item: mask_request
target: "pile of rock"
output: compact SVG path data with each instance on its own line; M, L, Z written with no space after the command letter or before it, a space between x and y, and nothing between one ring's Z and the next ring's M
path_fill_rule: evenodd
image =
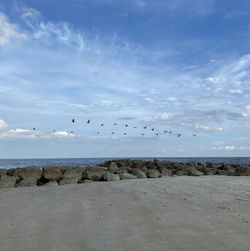
M170 176L177 176L186 175L191 176L214 175L245 176L250 176L250 166L244 167L236 165L205 163L184 163L163 161L153 160L155 161L150 161L122 159L123 160L114 160L108 161L99 166L77 167L65 167L49 166L42 168L32 167L12 169L0 169L0 188L9 187L34 186L45 186L71 184L83 183L89 181L115 181L129 179L137 179L156 178Z

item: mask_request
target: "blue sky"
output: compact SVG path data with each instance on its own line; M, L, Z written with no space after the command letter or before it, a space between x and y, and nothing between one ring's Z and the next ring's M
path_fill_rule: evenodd
M98 157L173 156L250 156L250 1L217 0L153 0L70 0L39 1L35 0L12 1L2 0L0 4L0 158L63 157ZM164 130L174 131L170 134L163 134ZM71 123L72 118L76 118L76 123ZM87 119L91 119L91 124L86 124ZM178 138L177 133L183 134Z

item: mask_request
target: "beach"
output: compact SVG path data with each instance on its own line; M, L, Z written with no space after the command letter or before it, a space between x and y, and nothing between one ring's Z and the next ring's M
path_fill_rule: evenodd
M187 176L179 176L150 179L137 179L123 180L116 182L90 182L86 183L60 186L45 186L6 188L0 190L0 251L54 250L67 251L95 251L172 250L195 250L246 251L250 250L249 234L250 230L250 186L249 177L239 176L201 176L197 177Z

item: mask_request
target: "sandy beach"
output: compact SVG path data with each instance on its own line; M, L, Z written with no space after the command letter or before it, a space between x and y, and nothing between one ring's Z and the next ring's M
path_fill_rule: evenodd
M93 182L77 185L67 185L63 186L8 188L0 190L0 251L7 251L41 251L46 250L57 251L90 251L177 250L190 250L250 251L250 245L250 181L250 177L207 176L199 177L181 176L152 179L125 180L116 182Z

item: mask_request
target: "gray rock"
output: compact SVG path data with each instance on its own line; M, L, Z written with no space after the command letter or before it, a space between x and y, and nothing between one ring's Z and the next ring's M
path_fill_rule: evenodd
M137 177L129 173L122 173L120 174L119 175L121 180L130 179L137 179Z
M149 171L148 169L147 176L149 178L157 178L161 176L160 172L156 169L150 169Z
M204 173L196 169L193 169L189 171L189 175L192 176L200 176L204 175Z
M109 172L106 172L103 176L103 180L106 181L119 181L120 180L120 176L118 174L114 174Z
M57 186L58 184L58 182L56 181L50 181L46 183L42 186Z
M97 167L92 167L88 168L84 171L82 175L82 179L86 179L94 181L99 181L103 180L103 176L106 172L106 170L104 168L96 166Z
M59 181L59 185L74 184L78 184L79 179L67 177L64 178Z
M205 175L216 175L218 171L218 169L216 168L205 168L204 172L205 170Z
M0 181L0 188L15 187L16 183L16 179L15 176L9 176L5 174L1 174Z
M118 170L118 167L116 163L115 162L111 162L108 168L109 171L114 173L115 172Z
M141 170L136 168L133 168L130 173L138 178L145 178L143 179L147 178L146 174L144 174L146 173Z
M50 181L59 181L63 177L62 173L60 169L56 167L46 167L44 168L43 177L46 179Z
M18 177L16 186L21 186L19 187L26 186L36 186L39 179L41 178L42 172L39 168L35 168L29 167L30 168L26 168L16 169L16 171L14 173L15 176Z
M172 176L172 171L169 169L163 168L162 170L161 168L160 174L161 172L161 176L165 177L168 176Z

